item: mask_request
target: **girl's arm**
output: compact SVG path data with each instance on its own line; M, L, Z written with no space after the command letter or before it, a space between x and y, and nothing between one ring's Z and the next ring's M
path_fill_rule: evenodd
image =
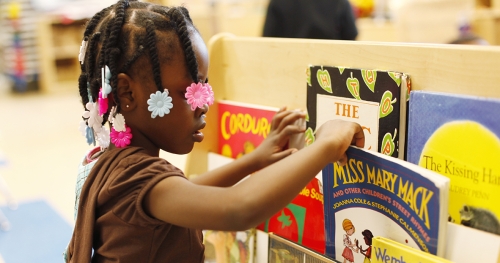
M270 165L255 173L247 179L232 187L217 187L198 185L179 177L169 177L160 182L149 191L144 200L144 207L151 216L172 224L190 228L236 231L254 227L287 205L327 163L339 161L344 164L346 160L345 152L351 143L360 147L364 146L364 136L361 127L354 123L337 120L327 122L320 127L316 133L316 141L311 145L281 160Z
M250 153L245 155L226 165L205 173L191 180L194 184L213 186L220 186L224 187L233 185L248 175L253 173L271 164L288 156L298 150L291 148L283 150L283 148L289 140L290 136L299 133L304 132L305 127L299 127L293 124L299 119L305 118L305 113L298 111L291 111L281 108L276 114L271 122L271 128L270 132L266 138L255 150Z

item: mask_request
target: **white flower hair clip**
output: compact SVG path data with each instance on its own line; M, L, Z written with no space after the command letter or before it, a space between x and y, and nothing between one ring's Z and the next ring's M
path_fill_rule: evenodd
M83 66L84 62L85 56L87 48L88 43L89 42L84 39L81 44L79 52L79 56L78 57L79 61Z
M89 145L93 144L95 145L97 140L101 148L107 148L109 145L109 132L103 125L102 127L103 118L99 111L99 103L94 103L90 91L89 85L87 82L87 89L89 101L85 106L86 109L82 115L83 119L80 123L79 129L82 135L86 137L87 142Z
M107 98L107 95L111 93L112 89L112 88L110 85L111 73L109 68L107 65L102 68L101 68L102 82L101 86L103 91L102 94L103 98Z
M148 110L152 112L151 114L151 118L155 118L159 115L161 117L162 117L166 114L170 114L170 109L173 107L172 100L167 89L166 88L163 92L157 91L156 92L151 94L149 99L147 101L148 105Z

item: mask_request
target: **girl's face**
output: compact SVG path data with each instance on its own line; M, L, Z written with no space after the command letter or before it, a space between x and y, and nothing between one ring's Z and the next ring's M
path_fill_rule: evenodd
M346 232L350 237L354 232L354 228L350 228L352 229L348 229Z
M137 103L137 107L128 120L129 116L125 116L126 123L131 127L133 134L131 145L143 147L147 150L149 154L157 156L160 149L175 154L185 154L191 151L195 142L201 142L205 136L201 131L205 126L205 115L208 110L208 105L192 110L185 97L186 90L193 82L186 65L184 52L178 38L174 36L172 45L167 46L158 44L158 50L161 67L161 77L163 88L168 90L168 94L172 99L173 106L168 114L161 117L151 118L151 113L148 109L147 99L158 90L153 81L143 81L139 79L133 80L134 85L141 86L137 90L135 99ZM208 72L208 51L200 35L191 29L190 37L198 64L198 79L206 81ZM176 50L167 58L161 54L168 48ZM171 33L158 32L157 38L168 37L173 38ZM122 109L127 106L121 105Z

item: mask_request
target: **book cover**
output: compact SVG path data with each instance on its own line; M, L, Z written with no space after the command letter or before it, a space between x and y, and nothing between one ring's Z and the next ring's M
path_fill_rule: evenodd
M498 202L500 198L500 100L446 93L423 91L415 91L410 94L408 146L408 161L439 173L450 178L450 194L449 211L450 221L500 235L500 206Z
M364 148L380 152L384 154L402 159L405 159L406 113L408 95L411 88L411 82L408 75L400 72L328 66L316 66L307 67L307 106L308 118L306 135L310 142L314 139L312 135L319 126L328 120L335 119L342 119L359 123L363 127L366 139Z
M258 252L256 246L256 229L249 229L245 231L222 231L204 230L205 259L204 263L253 263L255 257ZM234 159L214 153L208 153L208 170L212 170L233 161Z
M402 263L405 262L412 262L419 263L417 262L436 263L452 263L452 261L431 254L418 249L416 249L406 245L387 238L377 236L373 238L372 250L371 255L371 261L367 262L377 263L398 262Z
M375 236L383 236L417 249L440 256L444 255L448 204L449 178L414 164L370 150L350 146L347 152L348 160L346 166L340 166L336 163L327 165L323 170L326 240L326 255L340 261L361 262L365 257L362 252L369 244L368 240Z
M220 231L204 230L205 259L205 263L254 263L255 245L255 229L251 229L246 231Z
M257 229L280 236L296 243L319 253L325 253L325 247L324 212L323 207L324 205L322 185L319 179L314 178L286 207L264 222L258 225Z
M279 109L260 105L224 100L217 101L218 107L218 121L219 127L218 132L219 148L218 152L222 155L236 159L247 153L252 151L266 138L270 131L271 127L271 123L274 116Z
M323 197L321 180L315 178L308 184L294 200L283 209L264 222L258 225L256 229L269 233L273 233L323 254L325 249ZM237 102L225 100L220 100L218 104L219 128L219 153L223 155L236 159L252 151L266 138L270 131L272 119L279 109L255 104Z
M335 263L335 261L328 258L323 255L299 245L295 243L276 235L272 233L269 236L269 252L267 260L261 262L276 263L296 263L300 262L315 263Z

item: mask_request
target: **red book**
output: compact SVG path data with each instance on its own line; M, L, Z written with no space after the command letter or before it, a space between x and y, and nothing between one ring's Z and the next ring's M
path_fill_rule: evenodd
M247 153L252 151L266 138L270 131L272 119L279 109L260 105L243 103L231 101L222 100L218 101L219 145L219 154L236 159Z
M310 249L323 254L325 253L325 241L323 195L322 186L321 182L315 177L301 192L298 196L293 199L286 207L261 224L257 226L257 229L262 230L266 232L275 234Z
M283 209L264 222L259 225L257 229L270 233L271 232L305 247L320 253L325 253L324 211L323 204L323 190L320 182L316 177L308 184L294 200ZM270 131L272 119L279 109L255 104L244 103L222 100L218 101L219 145L219 154L236 159L252 151L266 138Z

